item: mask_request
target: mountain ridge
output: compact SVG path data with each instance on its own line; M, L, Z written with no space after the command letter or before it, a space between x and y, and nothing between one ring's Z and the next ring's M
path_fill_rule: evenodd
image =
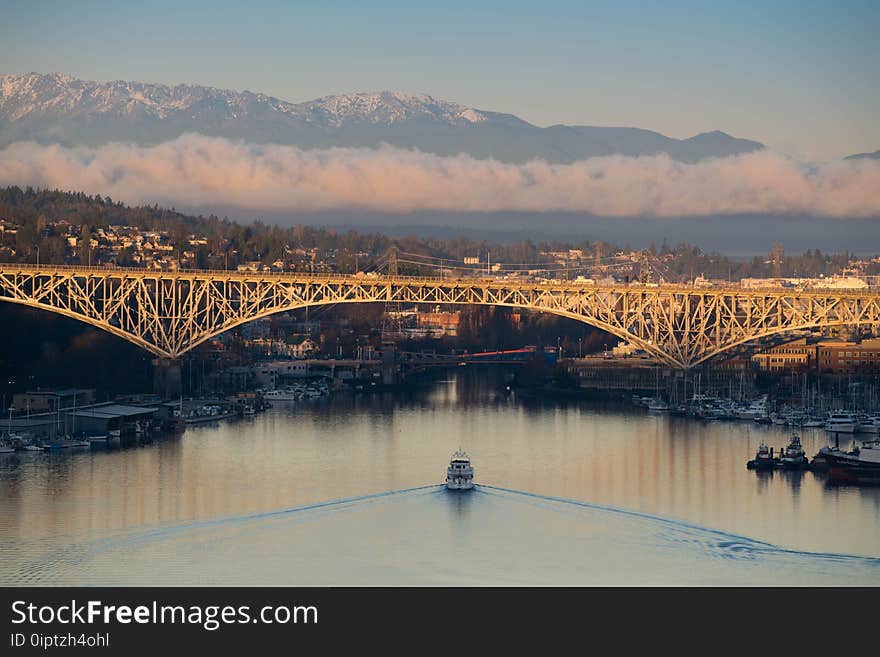
M764 148L759 142L736 138L716 129L679 140L641 128L557 124L542 128L511 114L480 109L422 94L394 91L360 92L330 95L297 104L250 90L240 92L194 84L169 85L118 80L107 82L86 81L61 73L0 74L0 148L16 141L96 146L113 140L152 145L191 132L261 143L289 144L304 148L396 146L449 156L462 153L516 163L540 158L558 164L607 155L639 156L665 153L674 159L686 162L750 152Z

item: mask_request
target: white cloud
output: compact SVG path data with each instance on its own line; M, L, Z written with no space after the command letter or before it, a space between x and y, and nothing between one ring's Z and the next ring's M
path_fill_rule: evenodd
M586 213L604 216L646 216L669 217L729 214L801 214L837 218L880 217L880 160L849 160L807 165L768 150L686 165L662 155L632 158L618 156L595 158L564 165L537 161L516 165L462 155L447 157L388 147L377 149L340 148L307 151L290 146L249 144L198 135L186 135L152 147L116 143L89 149L16 143L0 151L0 185L27 185L97 193L132 204L156 203L195 208L226 207L268 212L365 211L399 213L418 211L466 212L551 211Z

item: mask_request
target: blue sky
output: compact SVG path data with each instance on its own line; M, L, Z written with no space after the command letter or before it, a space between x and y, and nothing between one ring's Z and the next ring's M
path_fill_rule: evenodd
M417 3L399 2L221 2L59 2L0 0L0 70L13 73L58 71L93 80L125 79L169 83L188 82L263 92L296 102L334 93L388 89L423 92L483 109L510 112L541 126L555 123L639 126L681 138L714 128L761 141L776 149L801 158L824 159L880 148L880 73L880 1L675 2L650 0L606 2L516 1Z

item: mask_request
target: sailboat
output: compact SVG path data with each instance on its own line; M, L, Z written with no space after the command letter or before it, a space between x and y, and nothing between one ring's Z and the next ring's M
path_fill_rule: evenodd
M660 397L659 390L659 368L655 368L655 396L648 404L648 409L650 412L661 413L665 413L670 411L670 406Z

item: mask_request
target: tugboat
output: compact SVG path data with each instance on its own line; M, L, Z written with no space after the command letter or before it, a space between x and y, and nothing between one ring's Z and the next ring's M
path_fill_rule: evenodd
M797 434L793 434L790 443L784 450L780 456L779 461L782 468L787 469L805 469L809 467L809 460L806 456L801 444L800 438Z
M474 487L473 478L474 471L469 458L467 454L459 449L452 456L447 470L446 485L447 489L452 490L469 490Z
M769 447L762 441L756 453L755 459L751 460L747 462L747 468L757 470L772 470L776 468L779 462L778 458L774 457L773 449Z

